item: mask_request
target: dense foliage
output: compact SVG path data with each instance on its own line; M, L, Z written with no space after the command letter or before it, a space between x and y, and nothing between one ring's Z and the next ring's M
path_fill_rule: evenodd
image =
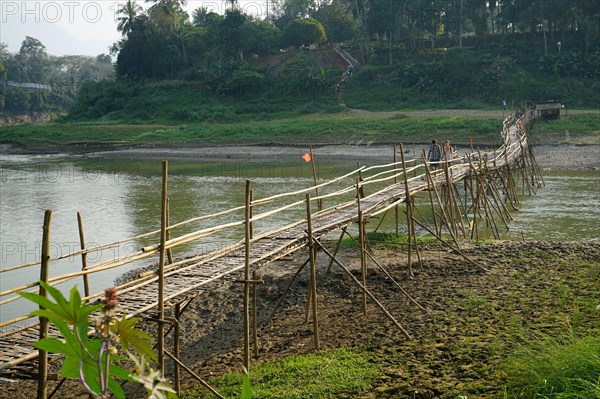
M59 112L69 108L73 103L79 88L87 83L113 78L113 67L110 56L102 54L96 57L73 55L56 57L47 54L45 46L37 39L27 36L23 42L19 52L15 54L8 53L5 45L0 43L0 112L11 114L31 114L49 112Z
M268 13L249 15L233 0L222 15L202 6L188 14L186 0L152 0L145 10L133 0L128 0L117 12L117 27L123 38L113 45L116 77L120 82L135 81L142 85L158 81L191 81L210 97L239 96L245 101L251 96L260 101L276 92L301 102L330 100L335 102L334 88L344 67L337 65L337 71L321 52L341 44L363 67L354 82L361 82L360 90L350 90L346 102L352 106L383 109L406 105L484 106L498 103L498 97L509 97L513 101L559 99L577 105L594 105L598 103L600 67L600 3L594 0L397 0L273 0ZM126 90L96 81L112 78L113 67L110 56L101 55L96 58L77 56L53 57L46 54L44 45L36 39L28 37L17 54L9 54L0 46L0 110L12 112L57 111L71 106L77 89L82 94L72 110L77 114L98 117L122 108L127 99L103 98L101 93L115 93ZM27 90L8 85L8 81L51 85L52 90ZM204 117L191 110L182 119L195 121Z

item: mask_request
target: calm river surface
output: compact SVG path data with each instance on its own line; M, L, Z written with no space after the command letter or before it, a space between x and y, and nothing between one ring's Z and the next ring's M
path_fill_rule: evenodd
M87 245L96 246L138 235L160 227L161 160L157 159L87 156L46 155L38 156L3 156L0 161L0 244L2 269L19 264L38 261L40 257L43 218L45 209L53 209L51 256L55 257L80 249L76 213L81 211ZM310 165L301 160L299 155L297 160L283 161L257 161L217 160L205 162L188 158L169 159L169 194L171 223L243 205L246 179L252 180L255 199L304 188L314 184ZM584 172L544 172L545 186L537 190L537 195L522 197L520 210L513 212L509 231L501 231L502 238L523 240L600 240L600 174L596 171ZM89 256L89 263L95 264L119 255L125 255L157 242L155 237L130 242ZM36 281L39 277L38 266L0 274L0 291ZM177 252L178 256L213 249L243 238L243 229L236 232L207 237L201 246L188 246ZM334 177L356 169L355 162L327 162L319 161L319 180ZM18 300L0 306L0 321L9 320L23 313L31 304ZM128 269L119 270L91 277L92 292L111 286L115 278ZM80 270L81 264L78 258L62 260L51 265L51 276ZM180 228L173 233L177 235L210 226L213 221L206 221ZM220 218L218 224L241 219L242 212ZM302 208L286 216L291 220L302 217L304 213ZM342 188L354 182L350 179L337 185ZM267 224L256 227L258 231L271 227ZM75 283L82 286L79 278L64 286ZM157 263L155 256L145 263Z

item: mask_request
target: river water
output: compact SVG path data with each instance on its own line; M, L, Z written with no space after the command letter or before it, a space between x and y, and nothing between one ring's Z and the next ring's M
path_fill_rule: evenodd
M130 158L103 156L41 155L33 156L3 155L0 160L0 236L1 268L38 261L40 257L43 218L45 209L53 209L51 257L56 257L80 249L76 213L81 212L87 245L96 246L138 235L160 227L161 191L161 161L156 158ZM244 204L246 179L252 180L254 198L262 198L275 194L297 190L313 185L312 168L299 158L291 161L254 161L212 160L208 162L187 158L169 159L169 194L171 223L239 206ZM536 195L522 197L520 209L513 212L508 231L501 229L502 239L531 240L600 240L600 176L597 171L559 172L544 172L545 187L539 188ZM178 256L214 249L243 238L243 229L236 232L212 236L195 245L185 246ZM88 260L92 265L110 258L139 250L141 246L155 244L158 240L154 237L135 240L90 256ZM36 281L39 277L39 269L34 267L0 274L0 291ZM356 169L356 162L318 162L319 182ZM10 320L31 306L23 300L0 305L0 321ZM52 263L50 276L81 270L80 258ZM91 278L92 292L112 285L115 278L128 269L119 269L112 274L106 273ZM173 233L182 234L209 226L213 222L207 221L178 229ZM219 218L219 223L243 219L243 212ZM285 215L292 220L304 216L303 210ZM338 188L352 185L352 180L338 183ZM393 221L388 219L382 227L392 229ZM258 229L269 229L268 223Z

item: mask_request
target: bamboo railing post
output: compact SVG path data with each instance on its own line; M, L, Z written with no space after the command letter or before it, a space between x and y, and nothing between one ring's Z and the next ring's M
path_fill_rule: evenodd
M244 367L249 373L250 347L250 325L249 327L250 320L249 307L250 281L250 251L251 229L250 223L251 201L251 181L246 179L245 210L245 255L244 284Z
M77 212L78 228L79 231L80 247L82 251L86 249L85 242L83 226L82 218L80 212ZM88 275L84 273L83 277L84 289L84 293L86 297L90 295L89 280ZM87 253L83 252L81 255L82 265L82 271L87 270Z
M162 160L162 189L161 212L161 225L160 248L159 268L158 291L158 317L160 321L158 324L158 366L163 377L165 375L164 364L165 338L164 340L164 324L163 322L165 314L164 305L164 290L165 284L164 277L165 255L166 251L165 246L167 239L167 207L168 185L168 160Z
M169 241L170 239L170 228L169 230L170 222L170 204L169 197L167 197L166 202L167 200L166 211L166 229L167 227L166 236L166 240ZM168 248L167 251L167 255L169 263L169 264L173 264L174 262L172 251L172 248Z
M49 273L50 245L50 239L52 216L52 210L45 210L42 243L41 254L40 281L47 282ZM48 354L46 351L39 349L38 368L38 380L37 399L46 399L47 397ZM48 333L48 320L44 317L39 317L39 338L42 339L47 337ZM39 295L47 297L47 293L45 289L40 286ZM44 309L41 305L39 309Z
M360 257L361 267L361 282L363 287L366 287L366 276L367 272L366 261L365 230L364 221L364 216L362 210L359 209L358 221L360 249L361 253ZM367 295L365 290L363 288L362 297L362 301L363 313L365 317L367 313L366 304Z
M316 197L319 197L319 192L317 187L317 176L315 164L314 157L312 149L312 143L309 148L309 152L311 161L311 165L312 169L314 183L315 187L315 191ZM317 205L319 212L322 208L322 201L320 198L317 202Z
M410 278L414 277L412 266L412 260L411 256L412 252L412 230L411 226L413 226L412 221L412 206L411 204L412 200L408 184L408 179L405 161L403 143L400 144L401 159L403 170L404 181L406 200L407 229L407 233L408 245L407 244L408 252L407 262L408 266L408 274Z
M253 190L251 189L250 188L249 195L250 206L249 211L249 224L250 228L249 235L251 240L253 237L253 224L252 220L253 214L253 208L252 204L253 198Z
M312 221L311 204L310 193L306 193L307 229L311 272L309 288L310 288L310 296L312 299L312 314L314 334L314 341L315 349L320 349L319 331L317 309L317 299L316 284L317 286L316 275L315 246L312 227Z
M395 207L395 226L396 236L399 236L399 207L397 204ZM394 151L393 155L394 171L394 176L395 174L396 175L397 165L396 166L397 160L397 146L395 142L394 144L393 151ZM394 179L394 184L397 184L397 177L395 176Z

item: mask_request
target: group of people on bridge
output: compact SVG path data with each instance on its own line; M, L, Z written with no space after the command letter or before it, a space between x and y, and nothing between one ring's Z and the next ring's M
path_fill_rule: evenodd
M431 166L431 170L436 170L438 166L441 162L448 162L449 165L453 159L455 151L452 147L449 139L445 140L443 147L438 144L436 139L433 139L428 153L427 159Z

